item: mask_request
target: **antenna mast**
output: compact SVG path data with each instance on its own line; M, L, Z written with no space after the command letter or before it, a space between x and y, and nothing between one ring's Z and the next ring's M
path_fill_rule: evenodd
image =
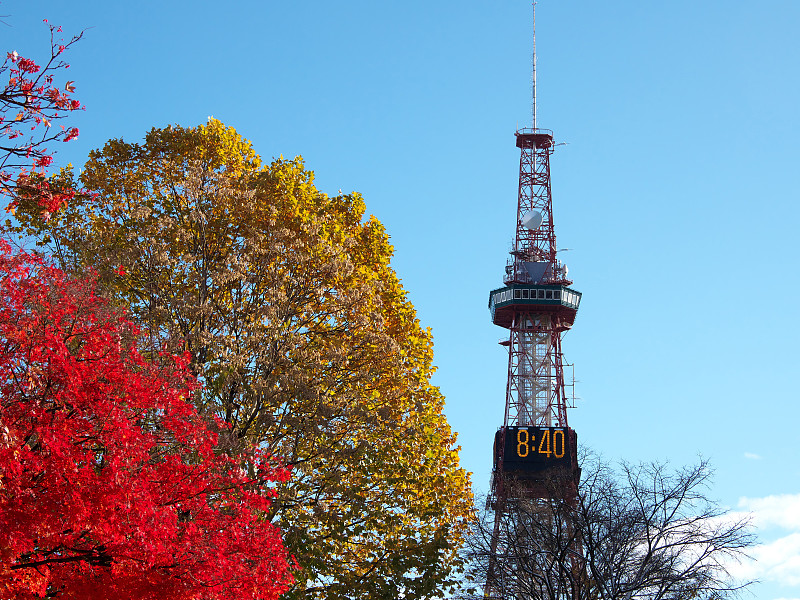
M536 89L536 81L537 77L536 70L536 43L535 39L536 27L536 20L535 13L536 1L533 0L532 4L533 8L533 43L532 66L532 127L535 131L537 127L537 117L536 102L537 98Z

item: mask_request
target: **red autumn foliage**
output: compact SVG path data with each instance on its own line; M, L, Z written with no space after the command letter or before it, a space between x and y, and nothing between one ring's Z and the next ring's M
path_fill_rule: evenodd
M18 190L23 189L40 200L46 218L72 197L51 189L44 175L44 170L52 161L52 153L47 146L52 142L69 141L77 137L79 132L76 127L55 126L55 122L66 117L69 112L84 108L73 96L74 81L66 81L62 87L55 79L69 66L63 59L63 53L81 38L80 34L67 41L58 38L62 28L49 25L50 33L50 58L41 65L35 61L21 56L15 51L8 52L0 67L0 82L5 82L5 87L0 89L0 192L10 198L9 210L13 210L17 202Z
M285 480L289 474L253 448L245 469L241 460L214 453L217 437L195 411L190 397L197 384L188 371L186 357L172 357L169 368L155 366L136 351L136 327L96 296L92 281L73 281L32 255L11 253L8 245L0 240L0 598L77 598L276 599L291 582L290 566L277 528L265 519L276 482Z

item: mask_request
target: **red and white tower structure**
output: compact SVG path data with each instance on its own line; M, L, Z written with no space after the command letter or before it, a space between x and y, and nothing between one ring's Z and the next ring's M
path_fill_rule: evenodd
M508 368L503 423L495 435L493 472L489 505L495 513L495 526L485 592L487 598L507 598L499 561L514 560L507 555L500 523L505 519L515 519L515 506L522 500L534 502L538 499L574 501L580 474L577 462L577 435L568 425L568 406L561 338L573 325L582 295L571 287L567 267L558 260L551 188L550 158L554 149L553 131L538 128L536 120L536 62L534 13L533 88L532 127L516 131L516 145L520 150L520 161L514 245L504 274L502 287L492 290L489 297L489 307L493 323L507 330L509 336L500 343L508 348Z

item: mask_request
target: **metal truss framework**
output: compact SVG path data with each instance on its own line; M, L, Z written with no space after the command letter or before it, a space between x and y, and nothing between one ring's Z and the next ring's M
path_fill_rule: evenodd
M564 377L563 356L561 349L561 337L563 329L557 315L525 312L517 312L510 330L508 372L504 421L504 426L523 425L545 427L568 427L567 416L567 402Z
M518 310L515 314L510 331L508 373L504 425L567 426L567 407L560 337L567 328L555 313ZM506 283L531 283L531 274L525 263L545 263L541 283L570 285L558 263L553 215L550 173L550 157L554 147L552 133L546 130L521 130L516 133L516 144L521 150L515 244L512 252L513 262L507 270ZM525 226L525 219L533 210L541 216L541 226L533 229Z
M484 599L501 600L527 600L531 598L575 598L573 585L585 577L585 568L579 550L581 543L578 530L573 526L570 509L565 511L563 507L573 507L573 498L539 498L523 492L504 494L495 507L491 553L487 583L484 592Z
M516 132L517 146L521 149L516 230L511 268L507 270L506 282L525 283L530 281L530 276L525 267L525 262L547 262L554 268L557 264L556 248L552 206L550 170L550 156L553 151L553 141L552 132L545 130L524 129ZM533 230L526 227L522 219L533 211L538 212L542 219L541 226ZM556 282L558 273L553 268L545 282Z
M519 303L514 305L507 344L509 355L503 427L525 426L565 428L576 448L575 434L568 427L567 410L568 406L561 344L562 336L571 326L574 316L544 305ZM494 527L484 597L499 600L508 600L529 597L519 588L520 582L513 574L523 565L537 565L536 550L527 547L517 533L531 530L530 511L521 511L519 506L546 506L553 502L574 503L579 475L577 463L566 471L540 473L537 478L527 479L502 471L503 460L496 460L488 504L494 513ZM550 157L554 148L552 131L527 129L516 132L516 145L521 149L515 243L503 282L512 287L516 284L570 285L566 271L558 261L553 217L550 172ZM542 220L538 226L530 227L530 214ZM549 571L546 558L534 568ZM495 450L501 458L507 450L500 448Z

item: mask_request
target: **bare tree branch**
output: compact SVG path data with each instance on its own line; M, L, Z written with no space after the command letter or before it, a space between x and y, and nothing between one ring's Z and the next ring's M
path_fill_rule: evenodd
M748 522L731 517L709 497L712 472L706 460L673 471L666 463L621 464L616 470L594 455L582 460L582 478L576 502L531 497L520 482L506 482L517 489L509 495L508 508L498 513L489 506L476 523L465 551L467 569L461 598L475 597L485 581L494 549L494 579L498 579L503 598L524 598L534 600L674 600L692 598L715 600L734 596L751 582L737 581L731 571L756 541Z

